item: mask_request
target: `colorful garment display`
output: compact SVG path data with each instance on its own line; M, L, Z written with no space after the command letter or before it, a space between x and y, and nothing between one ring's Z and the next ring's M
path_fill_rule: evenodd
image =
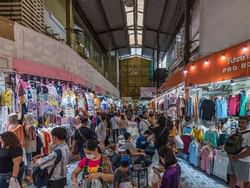
M200 165L202 170L206 171L206 173L210 175L211 173L212 175L213 165L213 161L215 153L215 151L211 146L207 145L206 145L201 148L201 163Z
M189 155L189 162L193 165L197 167L199 166L199 158L200 148L201 146L199 142L195 140L190 143L188 151Z
M222 98L216 98L215 101L215 109L216 117L219 119L223 119L228 117L228 104L226 99Z

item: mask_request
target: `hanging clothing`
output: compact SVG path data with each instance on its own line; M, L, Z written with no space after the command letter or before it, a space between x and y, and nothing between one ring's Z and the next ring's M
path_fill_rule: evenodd
M199 158L200 144L196 141L194 139L194 142L193 140L189 146L188 152L189 154L189 162L193 165L197 167L199 166Z
M204 138L204 142L208 144L210 144L215 147L219 146L218 145L218 134L216 130L209 130L205 132Z
M213 117L215 112L215 106L213 101L208 99L204 99L201 104L200 110L201 112L201 119L204 120L208 121L212 120Z
M223 98L219 99L218 97L215 101L215 107L216 117L219 119L223 119L228 117L228 107L227 100Z
M2 101L1 102L2 106L6 106L4 105L8 106L9 109L11 109L13 101L13 93L11 89L8 89L4 90L1 97Z
M246 116L248 110L248 106L249 100L247 93L244 91L240 93L240 109L239 116Z
M185 135L184 134L181 138L184 144L183 152L184 154L188 154L189 146L191 142L192 141L191 136Z
M240 95L237 95L233 96L235 95L230 95L229 98L228 107L228 111L229 115L235 116L236 115L239 113L240 101Z
M212 175L213 159L215 154L215 150L210 146L208 145L206 145L202 147L201 152L201 164L200 166L202 170L206 171L206 173L210 175L211 173Z
M194 128L193 127L191 134L194 139L198 139L196 140L200 142L198 143L202 143L203 141L203 130L202 129Z
M214 175L222 179L226 182L228 181L227 178L227 171L229 160L227 153L222 150L215 150L214 162L213 169L213 175Z
M22 125L17 125L15 126L9 125L7 131L13 132L17 137L20 142L21 145L24 149L25 147L25 137L24 130Z

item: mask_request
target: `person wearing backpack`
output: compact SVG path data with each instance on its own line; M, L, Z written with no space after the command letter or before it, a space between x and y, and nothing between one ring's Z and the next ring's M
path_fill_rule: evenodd
M68 163L69 155L69 148L67 144L66 145L67 134L66 129L61 127L55 127L57 128L53 128L51 132L52 136L52 142L54 146L53 147L51 152L46 156L37 160L36 159L35 165L36 167L40 167L41 170L45 169L48 173L48 177L47 175L46 178L41 177L40 181L44 181L44 179L47 179L46 186L48 188L62 188L66 186L67 184L66 178L67 176L67 171L66 167ZM37 173L33 173L33 180L35 180L34 175ZM37 180L40 177L36 177Z
M103 188L107 188L108 184L113 182L114 177L111 164L109 159L108 157L103 155L98 145L97 141L93 140L88 140L86 143L85 150L84 148L85 153L85 157L81 160L76 168L73 172L71 177L72 181L72 187L81 188L97 188L101 187ZM77 182L78 176L82 171L82 179L80 183Z
M88 118L84 117L86 118L81 117L80 120L81 124L77 129L73 138L72 151L71 151L74 156L77 152L81 159L85 156L84 151L84 145L87 141L87 140L95 138L94 137L94 135L95 133L91 131L91 129L87 127L88 125Z
M250 186L250 129L248 129L248 125L249 121L248 117L240 117L238 122L239 128L239 129L236 134L234 134L236 142L240 142L241 146L241 150L239 153L232 155L233 154L228 154L229 158L228 173L230 176L230 188L235 188L238 179L238 181L243 181L244 187L245 188L249 188ZM230 151L229 144L228 145L226 141L225 146L225 151ZM229 140L230 142L230 137L232 138L230 135ZM239 137L240 139L236 138ZM230 144L233 145L235 144Z

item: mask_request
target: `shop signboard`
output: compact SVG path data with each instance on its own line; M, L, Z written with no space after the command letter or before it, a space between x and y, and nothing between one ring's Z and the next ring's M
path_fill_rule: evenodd
M140 97L143 98L152 98L157 94L157 90L156 87L141 87L140 90Z

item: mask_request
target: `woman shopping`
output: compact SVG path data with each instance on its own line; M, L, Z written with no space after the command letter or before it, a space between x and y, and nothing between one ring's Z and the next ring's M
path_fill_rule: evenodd
M164 168L164 174L161 181L161 188L179 188L180 183L181 169L178 163L177 164L177 159L176 159L174 154L171 149L166 146L162 146L159 151L160 163Z
M18 180L19 184L21 185L22 178L24 169L24 166L22 161L23 157L23 151L21 147L21 145L17 137L14 133L10 132L4 132L4 133L0 135L0 140L1 144L0 151L0 187L3 188L8 188L9 186L8 184L10 180Z
M113 182L114 176L112 170L111 164L108 158L108 157L102 155L100 148L95 140L88 140L85 147L84 151L86 156L81 160L75 170L73 171L72 176L72 183L73 187L82 188L90 188L99 187L106 188L107 186ZM81 182L77 183L77 179L78 175L82 172L82 178Z

